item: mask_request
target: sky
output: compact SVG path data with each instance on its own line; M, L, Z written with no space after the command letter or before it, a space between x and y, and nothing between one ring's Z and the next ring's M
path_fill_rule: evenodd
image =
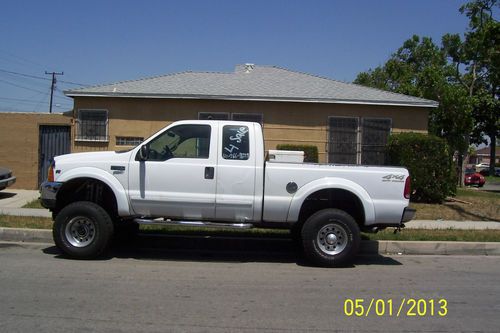
M244 1L233 0L129 1L27 1L2 1L0 16L0 111L48 112L51 80L46 71L65 72L58 80L54 101L54 113L72 110L72 99L64 96L63 91L85 85L101 84L185 71L215 71L232 72L236 64L251 63L259 65L272 65L348 82L353 81L358 73L383 64L412 35L428 36L438 43L444 33L465 33L468 19L457 10L466 0L360 0L300 1L260 0Z

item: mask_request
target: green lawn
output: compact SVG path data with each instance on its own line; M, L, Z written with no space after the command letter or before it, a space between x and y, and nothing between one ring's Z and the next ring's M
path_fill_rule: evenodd
M456 198L460 201L453 201L453 197L450 201L446 201L442 204L434 204L412 203L409 205L413 208L417 209L416 219L423 220L456 220L461 221L466 220L479 221L477 220L488 221L500 221L500 193L482 191L476 188L458 188Z
M487 184L500 184L500 177L494 176L487 176L485 177L486 183Z
M22 208L30 208L43 209L45 208L41 205L40 200L36 199L32 201L25 204Z

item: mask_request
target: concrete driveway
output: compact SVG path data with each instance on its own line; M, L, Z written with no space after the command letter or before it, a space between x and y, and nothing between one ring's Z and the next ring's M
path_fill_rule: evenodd
M39 198L40 194L39 191L35 190L7 189L0 192L0 208L20 208L27 203Z

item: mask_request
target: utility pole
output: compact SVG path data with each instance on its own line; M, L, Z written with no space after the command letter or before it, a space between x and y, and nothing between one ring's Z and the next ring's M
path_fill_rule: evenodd
M51 91L50 100L49 113L52 113L53 98L53 94L56 84L56 75L64 75L64 72L49 72L45 71L45 74L48 75L52 75Z

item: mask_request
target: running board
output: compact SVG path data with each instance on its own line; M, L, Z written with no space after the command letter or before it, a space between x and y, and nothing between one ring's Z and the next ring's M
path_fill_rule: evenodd
M243 229L248 229L253 228L253 225L248 223L218 223L214 222L192 221L175 221L171 220L151 219L136 218L134 221L135 222L142 225L149 225L172 226L176 226L199 227L222 228Z

